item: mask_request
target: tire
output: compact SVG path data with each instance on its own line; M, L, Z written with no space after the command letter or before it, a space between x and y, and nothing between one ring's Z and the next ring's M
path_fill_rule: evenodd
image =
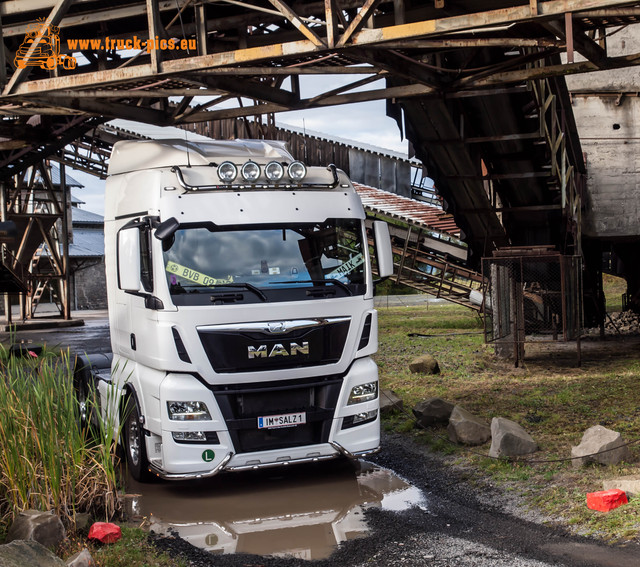
M132 477L139 482L147 482L153 478L148 469L148 462L146 450L145 437L141 421L141 411L136 397L133 392L127 395L122 414L123 423L121 435L122 437L122 444L125 454L128 469Z
M81 431L87 436L95 436L99 430L99 426L97 412L99 411L94 379L91 373L91 369L87 357L77 357L73 377L73 385L76 398L78 405L78 424Z

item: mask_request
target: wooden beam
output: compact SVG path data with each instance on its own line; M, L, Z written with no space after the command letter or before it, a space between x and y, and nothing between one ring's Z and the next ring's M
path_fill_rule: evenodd
M327 42L327 46L332 50L335 46L336 36L338 31L337 24L337 20L335 16L334 0L324 0L325 4L325 16L326 24Z
M158 8L158 4L157 0L146 0L148 27L148 36L150 41L155 41L155 38L159 36L160 29ZM152 74L158 74L161 69L161 60L160 51L157 49L150 49L151 66Z
M375 8L380 2L382 0L366 0L364 4L358 13L351 22L349 26L340 38L336 46L338 48L346 45L353 35L359 31L373 12Z
M310 41L317 47L327 47L324 41L313 32L300 18L294 11L281 0L268 0L274 6Z

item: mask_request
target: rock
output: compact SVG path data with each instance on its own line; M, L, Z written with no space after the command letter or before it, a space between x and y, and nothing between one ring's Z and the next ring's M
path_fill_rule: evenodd
M451 414L447 430L451 441L468 445L481 445L490 439L491 431L489 424L483 420L473 415L459 406L455 406Z
M432 355L428 354L424 354L412 360L409 365L409 368L412 373L435 374L440 374L440 369L438 363Z
M624 491L616 489L611 490L595 492L587 494L587 508L604 512L607 512L629 502Z
M396 393L389 389L381 391L380 402L380 410L381 414L388 414L399 409L400 411L404 409L403 401Z
M631 475L623 477L615 479L603 480L603 489L606 490L618 489L624 491L629 496L634 497L640 495L640 476L636 475Z
M6 543L18 540L32 540L37 542L48 548L55 548L66 538L66 531L60 519L51 512L42 512L34 510L27 510L20 513L14 521L7 534Z
M96 565L91 554L86 548L81 551L75 554L69 558L66 562L67 567L93 567Z
M36 541L32 540L27 541L23 540L16 540L4 545L0 545L0 567L65 567L65 562L60 559L54 553Z
M438 397L433 397L416 404L412 410L417 421L420 425L425 427L440 423L447 423L454 408L454 405Z
M538 448L537 444L529 434L517 423L505 418L498 417L492 419L491 426L491 432L492 444L489 452L489 456L494 458L516 456L530 454L536 452Z
M85 529L90 525L92 517L90 513L78 512L75 515L75 531L81 531Z
M624 460L628 460L630 456L629 450L624 441L619 433L611 430L599 425L596 425L586 430L579 445L572 447L571 453L573 468L578 468L584 466L590 462L594 462L606 465L617 464Z

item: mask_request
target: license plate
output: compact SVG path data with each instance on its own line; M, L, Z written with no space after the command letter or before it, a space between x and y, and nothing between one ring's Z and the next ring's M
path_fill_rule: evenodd
M291 427L306 423L306 412L299 412L297 413L293 413L258 417L258 429L271 428Z

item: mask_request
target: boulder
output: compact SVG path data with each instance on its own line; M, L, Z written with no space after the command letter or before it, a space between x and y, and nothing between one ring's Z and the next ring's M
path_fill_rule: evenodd
M417 422L422 426L427 427L439 423L447 423L454 408L454 404L437 397L433 397L416 404L412 410Z
M628 496L633 497L640 495L640 475L629 475L613 479L603 480L603 490L608 491L606 490L618 489L624 491Z
M599 425L596 425L586 430L579 445L572 447L571 453L573 468L578 468L584 466L590 462L594 462L606 465L618 464L623 461L628 460L630 456L630 452L624 441L619 433Z
M32 540L37 542L48 548L55 548L66 538L66 531L59 517L51 512L44 512L33 510L27 510L20 512L9 529L6 540L7 543L17 540Z
M447 431L451 441L467 445L481 445L490 439L491 431L489 424L483 420L475 416L466 410L459 406L455 406L451 414Z
M66 564L67 567L95 567L96 564L89 550L85 548L81 551L73 555L67 559Z
M518 424L505 418L498 417L492 419L491 426L491 435L492 441L489 456L494 458L516 456L530 454L536 452L538 448L537 444L529 434Z
M432 355L428 354L423 355L419 356L412 360L409 365L409 368L412 373L435 374L440 374L440 369L438 363Z
M60 559L51 551L36 541L32 540L27 541L23 540L16 540L4 545L0 545L0 567L65 567L65 562Z
M404 407L403 405L403 401L396 393L389 389L385 389L387 390L382 390L380 398L380 410L381 414L388 414L394 411L398 410L402 411Z

